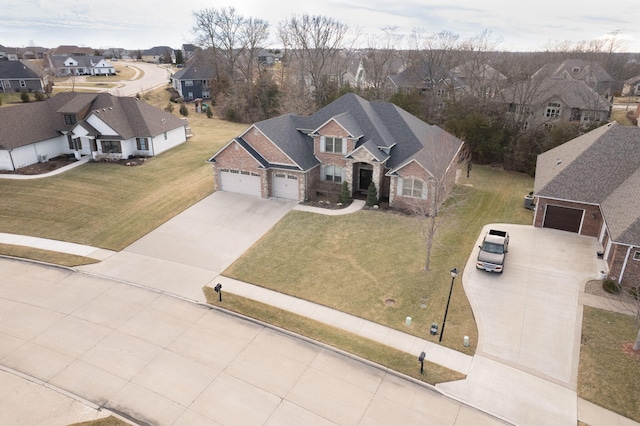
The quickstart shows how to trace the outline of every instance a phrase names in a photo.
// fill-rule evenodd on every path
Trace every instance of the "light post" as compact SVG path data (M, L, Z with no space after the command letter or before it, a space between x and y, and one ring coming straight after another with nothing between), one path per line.
M452 293L454 282L455 279L458 273L457 269L455 268L450 271L450 273L452 278L450 290L446 307L443 321L439 339L439 342L441 342L444 333L446 320Z

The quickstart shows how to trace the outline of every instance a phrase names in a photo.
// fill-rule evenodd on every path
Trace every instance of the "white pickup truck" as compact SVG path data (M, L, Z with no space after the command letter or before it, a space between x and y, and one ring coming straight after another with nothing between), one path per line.
M508 251L509 237L508 232L490 229L486 235L483 241L479 251L476 265L477 269L482 269L491 272L495 272L502 273L503 271L505 256Z

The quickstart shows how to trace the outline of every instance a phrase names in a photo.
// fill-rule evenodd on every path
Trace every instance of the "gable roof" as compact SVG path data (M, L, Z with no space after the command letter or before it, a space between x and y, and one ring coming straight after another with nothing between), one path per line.
M180 70L171 76L172 79L179 80L209 80L213 78L214 74L214 70L212 64L208 61L200 59L195 61L195 62Z
M312 134L332 118L358 139L354 150L364 146L380 162L386 161L385 167L393 170L405 164L409 159L414 159L435 176L442 175L464 143L440 128L428 124L393 104L386 102L370 102L352 93L348 93L310 116L300 116L289 114L256 123L252 126L260 131L303 170L308 170L321 163L314 155ZM215 159L220 150L210 160ZM439 166L445 162L444 168Z
M0 61L0 79L40 79L39 75L35 72L26 64L21 61Z
M589 80L594 78L599 82L613 82L614 80L598 62L592 61L587 61L580 59L568 59L560 63L553 63L545 65L533 75L533 78L569 78L577 80Z
M538 156L534 189L535 194L539 196L600 205L604 217L612 239L617 242L632 245L640 245L640 128L635 126L622 126L614 122L600 127Z
M65 92L43 101L0 108L0 149L10 149L54 138L71 130L75 125L67 125L64 120L64 114L84 114L76 118L79 123L94 114L117 132L120 138L125 139L136 137L153 137L170 130L184 126L186 121L162 110L131 97L118 97L105 93L96 94L86 93ZM24 119L26 117L37 117L37 120Z
M529 82L523 82L504 90L503 94L501 98L509 102L518 104L523 101L527 102L527 105L543 105L555 98L562 100L569 107L590 110L607 111L612 107L611 103L584 82L580 80L572 80L557 78L547 78L542 80L528 99L519 99L522 93L527 93Z

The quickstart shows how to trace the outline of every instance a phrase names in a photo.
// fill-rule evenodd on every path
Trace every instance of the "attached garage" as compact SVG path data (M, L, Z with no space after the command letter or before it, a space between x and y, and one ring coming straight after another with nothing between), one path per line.
M273 196L279 198L294 200L299 201L299 183L298 176L292 174L282 173L273 173Z
M261 197L262 194L261 189L261 179L259 174L245 171L230 169L221 169L219 173L220 179L220 187L222 191L239 193Z
M544 218L543 227L578 233L580 231L580 227L584 213L584 209L579 209L547 204Z

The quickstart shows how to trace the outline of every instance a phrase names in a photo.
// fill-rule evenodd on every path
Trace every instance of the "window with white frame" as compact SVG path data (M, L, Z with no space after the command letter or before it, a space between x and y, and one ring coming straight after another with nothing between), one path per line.
M322 147L321 151L329 153L344 153L343 149L346 147L344 143L342 138L325 136L322 139L323 143L321 143Z
M185 86L193 86L193 80L185 80Z
M335 165L323 165L321 171L321 176L322 180L340 183L343 181L343 168L339 166Z
M26 82L24 80L21 80L19 81L20 87L26 87Z
M202 93L202 97L206 99L206 98L210 98L211 96L209 91L203 91Z
M636 250L633 255L633 260L640 261L640 250Z
M558 118L561 112L561 103L552 102L550 103L549 103L545 111L545 116L548 118Z
M426 184L422 181L418 179L414 178L407 178L401 180L401 184L399 188L400 195L407 197L422 198L427 198L427 191Z

